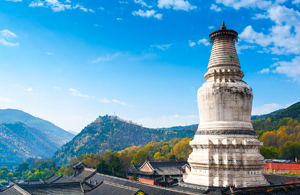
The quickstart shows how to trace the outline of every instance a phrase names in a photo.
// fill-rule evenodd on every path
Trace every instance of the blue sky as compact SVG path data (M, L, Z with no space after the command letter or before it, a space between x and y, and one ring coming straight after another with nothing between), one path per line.
M0 108L16 108L50 121L67 130L79 131L100 115L115 114L124 119L133 121L148 127L163 127L199 123L196 91L205 81L204 77L209 59L211 46L208 39L209 33L220 28L223 19L228 29L236 30L239 34L239 41L237 47L240 62L245 75L244 80L252 87L254 95L253 114L263 114L282 108L299 101L300 93L300 0L287 1L283 0L272 1L264 0L214 0L210 1L198 0L87 0L0 0Z

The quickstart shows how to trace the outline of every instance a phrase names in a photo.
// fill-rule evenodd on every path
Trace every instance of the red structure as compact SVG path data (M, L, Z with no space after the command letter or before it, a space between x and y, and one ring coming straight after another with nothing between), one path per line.
M264 165L263 171L264 173L275 174L300 174L300 164L296 163L288 163L270 162L266 162L265 167Z

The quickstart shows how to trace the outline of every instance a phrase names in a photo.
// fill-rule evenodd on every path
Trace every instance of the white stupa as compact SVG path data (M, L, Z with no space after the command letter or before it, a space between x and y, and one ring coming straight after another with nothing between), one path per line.
M190 143L193 150L188 159L190 169L184 177L184 183L205 186L224 187L229 186L244 187L262 185L267 185L268 183L262 174L262 169L265 163L263 157L259 151L262 144L257 138L254 131L251 122L252 96L252 90L242 79L244 75L240 69L240 65L235 47L237 40L238 32L231 30L227 30L223 22L221 29L213 32L209 35L211 43L213 44L207 72L204 77L207 81L198 89L198 102L200 118L200 123L194 138Z

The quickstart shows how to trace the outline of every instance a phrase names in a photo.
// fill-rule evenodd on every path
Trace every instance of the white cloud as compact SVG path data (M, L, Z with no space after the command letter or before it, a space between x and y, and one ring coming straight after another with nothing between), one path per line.
M9 103L13 101L11 99L6 97L0 96L0 102L4 102Z
M212 4L210 8L212 10L218 12L222 11L222 9L221 8L214 4Z
M121 21L123 19L121 18L116 18L116 20Z
M58 12L63 11L67 9L72 9L71 5L62 3L60 1L56 0L34 0L36 1L32 1L29 5L29 7L50 7L54 12Z
M130 106L130 105L124 102L114 99L110 100L114 103L119 104L125 106Z
M214 29L216 27L212 26L209 26L208 29Z
M120 4L128 4L128 2L126 1L119 1Z
M22 2L22 0L7 0L5 1L18 2Z
M265 104L261 106L255 107L253 107L252 112L253 115L258 115L267 114L272 112L283 108L284 107L280 105L275 103L270 103L272 104Z
M300 2L300 0L293 0L292 3L293 4L299 4Z
M16 34L6 29L1 31L0 32L0 43L1 45L11 47L18 46L19 44L18 42L14 43L7 41L12 38L16 38L17 36Z
M78 90L73 88L69 88L69 90L73 96L75 96L89 98L90 96L85 94L81 94Z
M190 40L189 41L189 45L190 47L194 47L196 44L197 43Z
M271 72L277 73L284 74L297 80L300 80L300 56L297 56L294 58L289 62L285 61L281 61L277 62L276 63L271 66L276 68Z
M137 4L139 4L143 7L153 8L151 7L153 6L147 5L147 3L145 1L141 0L135 0L133 1Z
M110 103L111 101L105 98L103 98L99 100L101 101L99 102L106 103Z
M153 17L157 19L161 19L160 20L162 19L162 14L156 13L156 11L154 10L148 10L144 11L140 9L138 11L134 11L131 13L135 16L147 17L148 18Z
M202 44L206 46L209 46L210 44L208 40L204 38L202 40L201 38L198 42L198 44Z
M29 6L30 7L43 7L44 6L44 2L38 1L34 1L30 3Z
M116 53L112 55L108 55L101 57L99 57L91 62L92 63L96 63L109 61L113 60L121 55L119 54L121 53Z
M165 50L171 47L172 44L165 44L163 45L151 45L151 47L153 47L157 48L161 50Z
M27 88L28 93L29 92L32 92L34 90L32 89L34 88L31 87Z
M197 7L190 4L189 1L185 0L158 0L158 4L157 6L162 9L163 8L169 9L173 8L175 10L182 10L187 11L192 10L197 8Z
M257 73L261 74L266 74L270 72L270 69L269 68L265 68L263 69Z
M56 0L33 0L29 5L29 7L41 7L50 8L55 12L66 11L64 10L71 9L79 9L85 12L90 12L94 13L96 12L92 9L88 9L78 3L77 4L73 6L69 4L72 1L66 0L65 3L61 3L60 1Z
M98 9L103 11L104 10L106 9L103 7L99 7Z
M237 44L236 47L237 53L240 54L241 54L242 49L243 50L256 48L255 47L254 45L241 45Z
M272 41L270 36L267 36L262 33L258 33L253 30L252 26L248 25L238 37L245 41L249 43L255 43L260 45L264 47L270 45Z
M150 117L136 119L137 123L141 124L144 126L152 128L173 127L174 126L182 126L194 124L198 124L199 122L199 117L195 115L191 115L183 116L176 114L172 116Z
M90 12L95 13L94 10L90 9L88 9L78 3L74 6L73 5L73 9L79 9L85 12Z
M222 4L228 7L233 7L234 9L239 10L241 8L258 8L263 9L267 8L272 5L272 3L271 1L261 0L216 0L216 3Z
M46 52L47 55L54 55L54 53L50 52Z
M251 18L255 20L262 19L266 19L270 17L265 13L264 14L256 13L254 17Z

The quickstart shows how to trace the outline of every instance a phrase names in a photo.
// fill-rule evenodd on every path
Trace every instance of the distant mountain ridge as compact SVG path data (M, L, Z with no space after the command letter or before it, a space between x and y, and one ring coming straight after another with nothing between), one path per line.
M66 163L74 157L91 153L102 153L108 150L118 151L126 148L132 145L144 145L152 141L168 141L174 138L186 138L184 137L193 138L198 126L197 124L188 126L164 128L157 129L145 128L141 126L127 122L117 117L109 116L99 116L94 122L87 126L71 141L58 150L52 158L57 162ZM278 128L279 120L286 117L290 117L299 121L300 121L300 102L298 102L285 109L278 110L266 115L256 116L251 117L254 119L252 122L254 129L258 134L262 134L261 128L269 128L265 131L270 131ZM264 121L269 120L273 121L271 124ZM268 126L264 125L268 123Z
M15 109L0 109L0 124L2 123L11 124L18 123L18 122L26 124L27 126L35 128L51 134L56 136L58 138L58 142L61 142L61 146L62 145L71 140L74 136L73 134L67 131L66 131L50 122L31 115L23 111Z
M252 121L252 124L254 129L258 135L262 135L263 133L267 131L271 131L276 130L282 125L280 121L285 118L291 118L298 121L300 124L300 102L298 102L284 109L279 110L271 113L267 115L263 119Z
M0 109L0 164L10 163L15 164L29 157L48 158L52 156L56 150L60 148L64 144L71 140L74 136L74 135L60 128L53 124L48 121L35 117L29 114L19 110L11 109Z
M93 122L87 126L76 136L71 141L66 144L54 154L53 159L57 162L63 163L67 163L74 157L79 156L84 154L95 153L102 153L108 150L118 151L124 149L133 145L144 145L152 141L169 141L174 138L178 138L193 137L198 125L194 125L181 127L177 127L157 129L145 128L141 126L125 121L117 117L111 116L100 116ZM175 129L177 130L170 130Z

